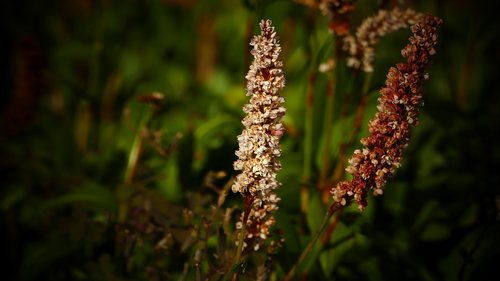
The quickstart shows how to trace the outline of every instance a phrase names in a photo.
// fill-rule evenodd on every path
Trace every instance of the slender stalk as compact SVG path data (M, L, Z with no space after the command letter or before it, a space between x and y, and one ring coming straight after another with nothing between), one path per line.
M304 249L296 263L293 266L285 277L283 281L288 281L292 280L297 272L298 267L302 263L309 253L318 240L321 236L321 235L328 225L331 218L336 211L339 210L338 206L334 202L330 207L324 217L319 229L317 231L306 247Z
M362 96L366 96L368 93L369 88L371 83L372 77L373 72L366 72L365 75L363 83L362 92Z
M310 61L305 103L304 130L304 157L302 167L302 176L300 188L300 203L301 211L303 215L307 214L309 209L309 189L311 185L311 176L313 152L313 123L314 89L316 80L317 70L317 66L316 59L317 61L318 38L316 37L314 32L315 28L315 23L317 16L315 13L310 13L307 18L306 25L310 35L310 44L307 44L307 53Z
M326 107L324 116L325 116L323 132L325 139L324 144L324 148L322 152L322 165L320 173L318 186L320 190L323 190L326 185L327 175L330 169L331 140L332 136L333 121L333 117L335 94L335 84L336 76L333 72L328 79L327 90L327 94ZM334 72L335 68L331 71Z
M327 228L326 229L323 235L321 240L321 244L324 246L328 244L330 240L330 238L333 234L339 221L339 217L341 216L343 209L340 209L334 217L334 218Z
M144 132L147 128L147 125L152 116L151 109L147 106L142 106L138 111L140 110L139 116L139 120L135 132L135 136L131 147L129 152L126 170L125 173L125 184L130 185L133 183L136 170L138 163L144 144Z
M334 46L333 65L332 69L330 70L327 88L326 107L324 117L324 123L323 134L325 138L324 147L322 153L322 165L319 176L318 187L321 192L327 184L327 178L330 171L331 155L331 142L333 126L334 105L335 101L337 70L336 65L341 54L340 51L341 51L340 40L335 40Z
M302 178L300 190L300 194L301 210L304 214L308 212L309 206L309 190L311 174L311 168L313 149L313 115L314 93L314 86L316 79L316 75L315 70L312 69L309 75L307 88L306 99L305 122L304 135L304 162L302 166Z
M243 249L244 244L244 240L246 229L246 222L248 217L247 213L249 212L245 212L245 216L243 222L243 224L238 242L238 246L236 254L235 261L233 268L235 268L239 265ZM235 271L232 279L233 281L237 280L238 271L236 269Z
M346 145L351 146L360 130L362 123L365 111L366 111L366 105L368 97L368 93L370 86L372 77L372 73L370 72L365 74L361 95L361 100L356 113L355 121L348 144Z

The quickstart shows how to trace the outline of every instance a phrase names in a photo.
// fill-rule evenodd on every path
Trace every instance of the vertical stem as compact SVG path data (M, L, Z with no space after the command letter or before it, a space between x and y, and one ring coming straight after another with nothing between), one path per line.
M134 141L129 154L125 176L125 183L128 185L132 184L139 157L142 149L143 140L142 137L142 127L140 127L137 131Z
M331 144L331 138L333 126L333 115L335 98L336 78L337 73L336 69L336 65L340 56L341 46L339 46L340 42L339 40L336 40L334 45L333 66L329 74L327 89L326 107L324 116L325 116L323 132L324 138L325 136L324 148L322 152L322 167L321 167L318 185L320 191L323 191L326 185L328 174L330 170L330 166Z
M309 189L311 185L311 175L313 151L313 117L314 95L314 90L316 79L316 51L318 44L317 39L314 32L315 28L315 23L317 16L315 12L310 12L307 17L305 24L308 34L311 34L310 39L310 44L307 45L307 52L310 63L310 67L308 76L305 105L304 128L304 158L302 168L302 176L300 188L300 203L301 211L303 215L307 214L309 209Z
M304 134L304 162L302 166L302 178L300 190L300 194L301 210L304 214L308 212L310 177L311 179L311 168L313 149L313 115L314 93L314 86L316 78L316 74L314 69L311 69L308 79L306 98L305 123Z
M133 142L129 152L124 178L125 188L132 186L134 181L134 177L144 144L143 141L143 131L147 123L150 118L150 113L147 108L144 107L140 109L141 111L139 121L137 125ZM126 219L127 207L128 209L126 199L121 198L118 209L118 221L122 222Z
M335 68L334 68L328 80L327 89L327 95L325 115L324 125L323 132L325 139L324 148L322 152L322 166L320 172L319 181L318 186L320 190L323 190L326 184L327 175L329 171L330 167L331 142L333 123L334 99L336 77L335 76Z
M367 96L369 89L369 88L371 84L372 76L373 72L366 72L365 75L363 83L362 91L361 93L362 97Z
M248 213L249 212L245 211L244 220L243 218L243 223L238 242L238 246L235 259L235 265L238 265L241 258L241 255L243 250L245 233L246 231L246 224L248 217Z

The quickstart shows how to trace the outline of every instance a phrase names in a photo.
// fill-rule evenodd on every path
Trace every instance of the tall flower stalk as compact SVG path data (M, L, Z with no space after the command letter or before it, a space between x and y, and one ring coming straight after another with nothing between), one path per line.
M239 149L235 152L238 158L234 163L234 169L242 172L236 178L232 188L233 192L240 192L244 198L244 206L245 210L237 224L239 232L239 241L237 259L241 253L241 249L250 246L257 250L262 247L266 239L270 234L270 228L275 224L275 220L271 213L278 209L279 198L274 191L282 184L276 179L276 173L281 167L278 157L282 154L279 142L284 130L281 120L286 110L283 106L284 98L279 94L285 85L285 78L282 68L283 64L279 57L281 50L278 37L270 20L262 20L260 24L261 34L254 37L249 44L254 48L250 51L254 58L247 75L247 91L246 95L250 97L250 102L243 107L243 111L247 114L242 122L245 127L242 134L238 136Z
M331 189L334 201L330 206L319 229L305 248L297 261L284 278L286 281L294 279L299 267L318 240L335 213L351 203L353 199L357 202L359 209L364 210L367 205L367 194L371 189L376 196L382 194L386 182L400 165L403 153L408 144L410 136L410 129L418 123L419 108L422 103L422 94L421 89L422 81L427 79L428 75L425 71L426 66L430 63L430 56L436 53L434 48L437 43L437 29L442 21L431 15L421 16L419 21L411 27L414 36L409 38L410 43L401 52L407 63L400 63L390 69L385 83L385 87L380 90L381 95L377 107L378 111L373 119L369 123L369 136L361 140L365 148L355 151L346 170L354 176L351 180L341 182Z
M378 111L375 116L369 123L369 136L360 140L364 147L356 150L349 161L349 165L346 170L354 177L350 180L341 182L331 190L335 204L342 206L349 204L353 198L357 203L360 210L364 210L367 204L367 197L368 191L372 191L374 195L382 195L387 180L393 175L396 169L400 167L404 150L409 142L411 128L418 124L419 108L422 104L422 81L428 79L428 74L424 71L430 60L430 56L435 53L434 47L437 42L437 29L442 20L430 15L421 18L419 22L411 27L414 36L409 38L410 43L401 52L402 56L406 58L406 63L400 63L390 69L387 75L385 86L381 89L377 107Z

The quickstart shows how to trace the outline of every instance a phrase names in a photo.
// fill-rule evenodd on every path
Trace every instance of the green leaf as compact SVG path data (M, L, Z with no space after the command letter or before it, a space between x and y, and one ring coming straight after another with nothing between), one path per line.
M334 270L337 266L346 252L352 248L354 244L354 240L355 236L352 231L346 225L341 222L338 222L335 229L334 233L330 239L330 244L326 247L325 247L320 256L320 260L321 267L323 271L326 276L330 277Z
M168 159L166 167L164 169L164 173L162 179L158 183L160 192L162 193L170 199L174 201L180 200L183 196L182 189L179 180L179 168L176 159L172 158Z
M425 241L437 241L446 239L450 235L451 231L449 226L442 224L434 222L432 222L424 229L422 234L421 235L421 239Z
M73 187L69 193L53 198L42 204L41 209L47 211L51 209L63 207L75 204L83 204L92 209L104 211L115 211L117 208L117 202L115 194L107 188L91 181L87 181L80 186Z
M18 202L24 199L28 193L24 188L19 188L21 189L16 189L7 194L2 200L0 205L2 209L6 210Z
M309 211L307 214L306 221L307 219L308 226L311 232L314 233L319 230L320 227L324 219L326 212L326 208L324 207L320 197L318 193L315 189L312 189L310 195L310 204Z

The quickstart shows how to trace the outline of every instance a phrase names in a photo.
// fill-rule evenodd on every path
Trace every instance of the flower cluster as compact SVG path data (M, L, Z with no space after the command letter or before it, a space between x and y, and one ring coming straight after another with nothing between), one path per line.
M240 192L245 199L246 214L236 226L240 230L246 222L245 242L253 241L254 248L258 249L261 243L270 233L269 229L276 222L270 213L278 209L277 203L281 200L274 192L280 185L276 178L276 171L280 169L281 165L278 159L281 153L279 142L284 130L283 126L280 121L286 111L282 105L284 98L279 94L285 85L284 73L282 69L283 63L279 59L281 49L278 38L270 20L260 22L261 34L252 39L250 45L254 48L250 51L254 58L247 75L247 96L250 96L250 102L244 106L243 111L247 114L242 122L245 127L242 134L238 136L239 149L235 154L239 157L234 163L234 169L242 172L237 176L232 188L233 192Z
M363 210L367 204L366 198L368 190L373 190L373 195L382 195L385 183L400 165L404 150L408 144L410 135L410 129L417 124L418 120L419 107L422 103L421 82L429 77L424 69L428 65L430 56L435 53L434 47L437 42L437 28L442 20L430 15L422 17L419 22L411 27L414 36L409 38L410 43L401 52L407 61L396 65L389 70L385 85L380 91L379 103L377 107L378 111L375 116L369 123L369 136L361 140L364 148L355 150L346 171L353 175L352 180L341 182L331 190L334 199L337 204L344 206L353 198L358 204L359 209Z
M349 56L347 60L348 66L358 69L360 68L366 72L372 72L373 70L374 48L380 38L390 33L414 24L422 18L423 14L418 13L413 10L409 9L402 11L396 8L390 11L381 10L375 15L364 20L358 28L355 35L349 35L343 38L344 44L343 49L348 52Z

